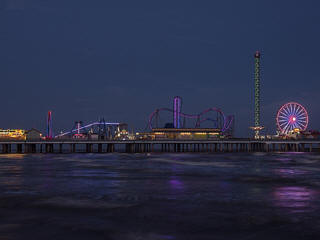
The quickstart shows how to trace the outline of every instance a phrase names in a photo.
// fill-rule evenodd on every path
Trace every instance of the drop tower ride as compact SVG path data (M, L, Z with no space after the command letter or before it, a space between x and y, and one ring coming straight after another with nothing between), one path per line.
M255 139L259 139L260 137L259 132L265 127L260 126L260 59L261 55L259 51L256 51L255 55L254 56L255 61L254 62L255 65L254 82L254 126L250 128L253 130L254 130L254 137Z

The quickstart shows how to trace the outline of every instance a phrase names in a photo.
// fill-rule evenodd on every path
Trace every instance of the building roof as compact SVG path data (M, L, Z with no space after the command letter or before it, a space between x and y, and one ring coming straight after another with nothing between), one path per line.
M221 129L215 128L156 128L152 129L152 132L221 132Z
M37 132L41 134L41 131L38 130L34 128L31 129L26 132L28 133L32 131Z

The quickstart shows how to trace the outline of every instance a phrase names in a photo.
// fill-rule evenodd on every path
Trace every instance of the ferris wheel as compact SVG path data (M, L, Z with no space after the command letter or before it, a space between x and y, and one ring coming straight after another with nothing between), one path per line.
M295 129L299 129L300 131L304 131L307 129L309 118L308 119L308 114L306 110L301 104L294 102L290 102L285 104L278 110L276 119L277 123L278 131L279 129L282 134L287 134L291 131Z

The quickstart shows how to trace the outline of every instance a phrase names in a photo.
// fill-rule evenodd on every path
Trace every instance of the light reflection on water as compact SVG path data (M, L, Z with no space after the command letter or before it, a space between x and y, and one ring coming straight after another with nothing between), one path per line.
M310 207L313 202L314 198L315 200L319 192L317 192L306 187L294 186L289 186L287 187L279 187L274 189L274 194L273 192L275 206L285 207L290 208L299 208L302 210L308 207Z
M281 169L276 169L274 170L275 174L280 175L282 177L290 177L292 178L302 175L302 176L306 174L307 172L307 171L291 168L279 168Z
M170 183L170 185L172 189L177 190L182 190L184 189L184 185L183 182L178 179L173 178L169 181Z
M27 155L28 154L1 154L1 159L24 159Z
M23 180L22 175L23 177L23 167L20 163L16 165L15 165L12 163L11 163L7 165L2 163L2 165L0 162L0 186L2 186L9 190L10 191L16 191L21 189L22 188Z

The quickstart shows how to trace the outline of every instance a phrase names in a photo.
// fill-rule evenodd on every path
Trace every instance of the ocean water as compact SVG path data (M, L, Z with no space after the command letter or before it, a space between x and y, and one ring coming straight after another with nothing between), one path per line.
M0 240L23 239L49 239L62 240L67 239L156 240L249 239L320 239L320 155L308 153L278 153L268 154L227 153L223 154L104 154L0 155Z

